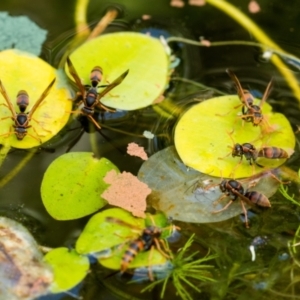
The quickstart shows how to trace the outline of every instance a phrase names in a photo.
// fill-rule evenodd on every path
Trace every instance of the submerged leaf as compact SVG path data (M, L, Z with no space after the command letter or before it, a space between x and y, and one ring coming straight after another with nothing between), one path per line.
M7 50L0 53L1 74L0 79L17 114L20 110L16 104L16 99L17 95L20 90L26 90L29 96L29 105L24 112L29 112L35 103L37 101L55 77L56 81L49 93L33 114L32 119L29 123L28 133L22 140L18 140L14 132L12 114L8 107L3 95L0 94L0 102L1 106L0 115L1 122L0 133L0 144L9 143L12 147L24 149L39 146L41 142L46 142L60 131L69 119L69 112L73 104L69 99L70 97L65 78L60 74L51 66L39 58L28 53L15 50Z
M56 159L48 168L44 175L41 188L41 194L43 202L49 214L54 218L60 220L67 220L79 218L95 212L107 203L100 195L109 186L103 179L108 171L112 170L119 171L115 165L105 158L97 159L93 157L93 153L85 152L74 152L65 154Z
M43 254L39 251L38 246L34 239L25 227L15 221L4 217L0 217L0 295L0 299L5 299L16 300L20 299L25 300L35 299L40 296L48 293L50 285L53 281L53 274L49 265L43 262Z
M103 70L103 79L101 84L107 84L113 81L123 73L129 69L129 73L120 85L116 87L102 98L101 102L110 107L127 110L133 110L145 107L150 105L163 93L168 81L169 69L169 58L163 46L159 40L144 34L129 32L120 32L118 33L106 34L87 42L70 55L71 60L74 66L82 80L83 84L90 84L89 76L92 69L96 66L100 66Z
M52 267L54 274L54 280L50 288L52 293L58 293L69 290L75 286L83 280L87 273L89 269L89 261L87 257L79 255L75 250L71 250L71 252L68 248L63 247L52 250L45 255L44 260L47 263Z
M292 154L295 144L295 139L293 131L289 122L284 115L277 113L272 113L270 105L266 103L263 106L263 114L274 129L274 132L266 135L260 140L261 132L260 126L254 127L252 123L243 123L237 114L239 110L233 108L241 104L238 96L222 96L205 101L194 106L187 111L181 118L176 126L174 139L177 152L182 160L186 165L204 173L214 176L220 176L229 177L233 173L235 178L247 177L253 174L253 168L244 158L242 163L235 169L240 159L239 157L231 157L228 146L232 147L233 143L228 133L233 132L232 136L235 143L252 143L258 150L262 147L267 146L280 147ZM286 159L272 159L258 158L258 163L269 169L277 167L284 163ZM255 173L261 172L261 168L255 167ZM222 116L216 114L227 114Z
M156 209L162 211L168 216L180 221L200 223L215 222L226 220L242 213L243 212L239 201L234 202L227 210L217 214L211 212L222 208L227 203L225 199L217 205L213 203L222 195L219 186L221 179L204 174L192 169L187 168L181 161L173 146L160 151L153 155L144 163L139 171L138 178L145 183L152 189L152 193L148 197L149 203ZM258 191L269 197L275 193L278 187L278 182L266 173L257 178L260 180L252 190ZM255 178L245 181L245 188L252 183L254 183Z

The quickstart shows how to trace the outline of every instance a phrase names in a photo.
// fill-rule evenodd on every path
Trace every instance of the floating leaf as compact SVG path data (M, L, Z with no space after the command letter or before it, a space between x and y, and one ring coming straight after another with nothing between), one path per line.
M234 146L228 134L234 130L232 136L235 143L253 143L258 150L263 146L273 146L282 148L291 153L295 145L295 139L294 134L289 122L284 115L277 113L272 113L270 105L266 103L263 106L263 113L270 124L274 127L275 131L264 136L263 140L259 139L261 135L261 130L260 126L254 127L252 123L246 123L242 126L242 120L237 116L238 110L233 108L241 103L237 96L222 96L205 101L196 105L191 108L182 116L177 125L175 131L175 143L176 149L181 159L186 165L204 173L214 176L220 176L229 177L238 163L240 158L229 155L225 157L230 151L229 146ZM234 172L234 177L239 178L253 175L253 167L244 159L240 166ZM268 168L274 168L285 162L285 159L263 159L259 158L257 162ZM255 173L261 172L260 168L256 167ZM222 116L216 114L227 114Z
M89 270L89 261L87 257L79 255L75 250L70 250L64 247L60 247L52 250L45 255L44 260L47 263L52 267L54 274L54 280L50 288L52 293L58 293L69 290L75 286L83 280Z
M25 227L15 221L4 217L0 217L0 281L0 299L22 299L24 300L35 299L40 296L48 293L50 285L53 281L53 274L49 265L43 262L43 254L39 251L38 246L34 239Z
M239 201L234 202L227 210L217 214L211 212L222 208L227 203L226 199L217 205L213 203L222 195L218 185L221 182L219 178L209 176L192 169L187 168L181 161L173 146L165 149L154 154L144 163L139 171L138 178L145 183L152 189L152 193L148 198L151 205L156 209L162 211L168 216L176 220L187 222L203 223L210 222L217 222L229 219L243 212ZM275 193L278 187L278 182L266 174L258 177L259 181L253 189L260 192L269 197ZM252 183L257 179L253 178L253 180L245 181L245 189L252 181Z
M122 83L106 95L101 100L104 104L110 107L127 110L135 110L150 105L163 93L168 81L169 69L169 58L163 46L159 40L144 34L129 32L120 32L118 33L106 34L87 42L70 55L71 60L81 79L84 84L90 84L89 76L92 69L96 66L101 66L103 69L103 78L102 83L105 84L112 82L129 68L129 73Z
M141 230L145 227L145 220L143 219L133 217L130 213L122 209L118 208L111 208L113 209L108 209L94 215L89 221L82 232L78 239L76 243L76 251L81 254L91 254L99 252L120 244L128 239L133 239L137 237L140 231L133 231L132 228L112 222L106 221L107 217L115 218L116 220L120 220L125 222Z
M89 221L78 239L76 243L76 249L78 253L85 254L92 254L98 257L99 262L105 267L113 269L120 269L122 256L128 247L128 243L138 238L147 224L147 226L152 225L160 227L165 227L167 220L165 215L161 213L154 215L147 214L148 219L134 218L130 213L119 208L114 208L112 209L108 209L93 216ZM134 268L149 265L149 251L139 253L132 263L130 263L130 268ZM156 250L154 250L151 264L162 264L166 262L166 258ZM100 252L113 247L115 248L107 255L102 256ZM112 218L112 220L108 222L107 218ZM130 225L124 224L124 222Z
M43 202L49 214L54 218L60 220L67 220L79 218L95 212L107 203L100 195L109 186L103 180L107 172L111 170L118 171L117 167L105 158L97 159L93 157L93 153L85 152L74 152L65 154L56 159L48 168L43 179L41 189L41 194Z
M26 90L29 95L29 104L25 112L29 112L32 107L42 94L53 79L56 78L56 81L49 93L33 114L33 119L29 122L32 127L28 128L28 133L23 140L17 140L16 136L13 132L14 121L11 119L12 115L2 95L0 93L0 104L7 106L1 106L0 115L1 122L0 133L0 144L9 143L11 147L20 148L30 148L40 145L40 140L44 143L58 133L66 123L69 117L67 111L71 111L72 103L69 99L70 97L65 78L60 74L51 66L39 58L30 54L16 50L7 50L0 53L1 74L0 79L9 97L16 112L20 112L16 104L16 96L20 90ZM11 135L7 136L11 131ZM30 137L31 135L37 138Z

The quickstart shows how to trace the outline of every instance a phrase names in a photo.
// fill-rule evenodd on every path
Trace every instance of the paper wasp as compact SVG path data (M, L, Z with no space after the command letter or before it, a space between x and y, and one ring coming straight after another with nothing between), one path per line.
M81 81L74 66L69 58L67 58L67 63L69 71L75 81L76 84L79 89L79 92L75 100L78 100L83 103L83 107L78 111L72 111L72 113L80 113L87 117L99 130L101 127L96 121L93 116L95 111L96 107L102 110L110 112L115 112L115 109L109 108L100 102L100 99L104 96L115 87L122 83L122 82L128 74L129 70L126 71L116 79L109 85L99 86L98 85L102 78L102 69L97 66L93 68L90 74L91 86L84 86ZM102 92L98 93L97 88L106 87Z
M244 202L248 203L255 204L262 207L271 207L270 202L266 196L258 192L254 191L248 191L244 192L244 189L241 183L238 181L232 179L230 180L222 180L219 186L221 191L224 194L213 204L215 204L228 197L231 199L222 209L211 212L214 213L219 213L225 210L235 201L239 198L242 207L245 218L245 224L246 228L249 228L247 213Z
M121 273L123 273L129 268L130 264L134 259L139 252L144 251L153 251L154 247L165 257L169 259L172 257L168 254L166 252L170 253L170 251L165 244L163 239L160 238L163 231L168 228L160 228L153 225L149 226L142 230L128 223L116 218L112 217L107 217L106 221L122 225L132 229L141 231L140 236L130 241L128 247L123 256L121 260L121 264L120 269ZM152 282L154 279L149 264L149 278ZM150 252L149 261L152 254Z
M14 107L11 102L5 88L0 80L0 91L4 98L7 104L3 104L8 107L12 114L12 117L7 117L1 119L11 118L14 122L14 131L4 134L1 136L15 134L18 140L22 140L27 135L37 140L41 143L41 140L37 137L27 132L27 128L33 127L28 123L32 120L39 123L36 119L35 121L32 116L36 110L48 94L54 83L56 79L54 78L33 106L30 112L25 113L26 108L29 103L29 97L27 92L23 90L19 91L17 95L17 104L20 110L19 114L16 112Z
M242 115L240 116L243 120L247 122L251 122L254 126L256 126L260 125L263 121L267 122L262 113L262 112L261 108L264 103L268 97L270 93L273 86L273 81L271 80L268 85L260 102L258 106L254 104L254 99L250 92L248 90L244 90L235 74L229 69L226 70L227 73L235 83L238 95L242 103ZM240 106L235 107L236 108Z
M282 159L289 158L290 154L285 150L281 148L277 147L265 146L267 147L262 147L258 150L253 144L249 143L245 143L241 144L239 143L235 143L232 137L232 132L228 134L233 144L233 146L228 146L233 150L229 153L225 157L231 154L233 158L234 157L240 157L240 161L234 169L236 169L241 163L243 159L244 156L251 166L253 163L260 167L264 167L260 164L256 162L257 158L278 159Z

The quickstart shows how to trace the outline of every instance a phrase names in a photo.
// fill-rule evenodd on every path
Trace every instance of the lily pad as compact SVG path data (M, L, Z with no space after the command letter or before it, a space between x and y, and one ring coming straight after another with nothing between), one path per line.
M70 250L64 247L54 249L47 253L44 257L44 261L49 264L52 268L54 273L54 280L50 288L52 293L58 293L69 290L75 286L83 280L89 270L90 265L87 257L77 254L75 250Z
M272 113L270 104L265 103L262 108L263 115L274 129L273 133L265 134L261 140L262 131L260 126L254 127L252 123L243 123L237 114L239 110L233 108L241 103L237 96L222 96L205 101L194 106L184 113L176 126L174 139L177 152L182 160L186 165L204 173L214 176L219 176L240 178L250 176L254 173L260 172L261 168L257 167L254 169L244 158L242 163L236 168L240 158L228 155L231 151L228 147L232 147L233 143L228 133L232 133L232 137L235 143L252 143L258 149L265 146L279 147L285 150L289 153L292 153L295 145L295 137L293 131L289 122L284 115L277 113ZM277 167L284 163L287 159L263 159L259 158L257 161L268 169Z
M147 219L137 218L133 217L129 212L119 208L114 208L112 209L108 209L93 216L89 221L78 239L76 243L76 249L78 253L85 254L91 254L97 257L99 262L104 266L111 269L120 269L122 257L128 248L128 244L139 237L146 226L152 225L160 227L165 227L167 220L165 215L161 212L153 216L147 213ZM166 258L158 251L155 248L152 253L153 257L149 259L150 251L141 251L130 264L130 268L133 268L151 265L165 264ZM106 252L103 256L103 251L108 249L112 248L108 255ZM167 233L163 232L161 237L166 237Z
M78 239L76 243L76 251L81 254L91 254L99 252L120 244L128 239L132 239L137 238L140 232L145 226L145 220L140 218L136 218L131 215L131 213L119 208L114 208L105 210L94 215L89 221L82 232ZM131 228L115 222L110 222L105 219L109 217L116 220L120 220L129 224L138 230L134 230Z
M109 185L105 183L103 179L108 171L113 170L119 171L115 165L105 158L97 159L93 157L93 153L85 152L74 152L65 154L56 159L48 168L44 175L41 188L41 194L44 205L50 215L54 218L60 220L69 220L79 218L93 213L106 205L106 201L100 196Z
M20 90L26 90L29 96L29 104L25 112L29 112L35 103L46 89L54 78L57 78L49 93L33 114L32 119L29 123L28 133L22 140L18 140L16 136L13 132L14 121L11 119L12 115L3 96L0 93L0 103L1 107L0 114L1 123L0 130L0 143L9 145L16 148L29 148L38 146L47 141L58 133L68 121L72 104L70 95L65 78L62 74L57 72L54 68L39 58L31 54L17 50L8 50L0 52L1 75L0 79L5 89L15 111L19 114L20 110L16 104L16 99L17 95Z
M101 84L106 84L112 82L129 68L129 73L120 85L116 87L102 98L101 102L110 107L126 110L133 110L145 107L151 105L163 92L168 82L169 70L169 57L160 41L147 35L133 32L120 32L118 33L106 34L87 42L73 52L70 56L72 62L84 85L85 84L90 84L89 76L92 69L96 66L100 66L103 70L103 79ZM66 73L68 74L68 69L66 66Z
M238 200L234 202L228 209L222 212L215 214L213 212L222 208L228 201L224 200L216 205L214 202L218 200L222 194L219 188L220 178L210 176L199 172L184 165L176 152L175 147L171 146L152 155L141 167L138 174L138 178L152 189L152 193L148 197L148 204L152 206L156 209L164 212L167 216L171 217L175 220L198 223L217 222L229 219L242 213L242 208ZM269 197L275 193L279 184L276 180L267 173L265 173L243 181L244 189L258 180L258 183L250 190L255 190Z

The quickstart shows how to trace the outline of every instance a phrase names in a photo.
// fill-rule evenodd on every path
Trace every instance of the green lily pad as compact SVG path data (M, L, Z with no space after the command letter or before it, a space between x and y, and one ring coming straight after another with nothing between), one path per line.
M106 205L106 201L100 196L109 185L105 183L103 179L108 171L113 169L119 172L115 165L105 158L97 159L93 157L93 153L85 152L74 152L65 154L56 159L48 168L44 175L41 188L41 196L46 209L53 218L60 220L67 220L79 218L93 213Z
M233 108L241 103L237 96L223 96L208 100L194 106L184 113L176 126L174 139L177 152L182 160L186 165L204 173L214 176L219 176L240 178L250 176L254 173L260 172L261 168L257 167L254 169L244 158L242 163L235 170L240 158L228 155L231 150L227 147L232 147L233 143L228 133L232 132L232 137L235 143L252 143L258 149L265 146L279 147L292 154L295 144L295 137L293 131L289 122L284 115L277 113L272 113L270 104L265 103L262 108L263 114L274 129L273 133L265 134L261 137L262 131L260 126L254 127L252 123L243 122L237 115L239 110ZM259 158L257 162L269 169L277 167L285 162L286 159L264 159Z
M137 237L142 229L145 227L145 220L140 218L133 217L131 213L119 208L111 208L98 213L93 216L86 225L84 229L78 239L76 243L76 251L81 254L91 254L102 251L122 243L128 239L133 239ZM116 220L120 220L129 224L138 229L134 230L131 228L114 222L110 222L105 219L108 217L113 218Z
M47 253L44 257L44 261L49 264L52 268L54 273L54 280L50 288L52 293L58 293L69 290L75 286L82 281L87 274L89 270L89 261L87 257L77 254L75 250L71 250L71 252L68 248L62 247L54 249Z
M106 34L85 43L69 56L77 72L82 80L83 84L90 84L89 76L92 69L96 66L100 66L103 70L103 79L100 85L109 83L113 81L123 73L129 69L129 73L120 85L116 87L102 98L101 102L110 107L126 110L133 110L145 107L151 105L163 92L168 82L169 72L169 57L160 41L147 35L133 32L120 32L118 33ZM68 74L68 69L66 66L66 73ZM74 79L69 75L72 81Z
M67 87L66 80L63 75L59 73L51 66L39 58L31 54L17 50L7 50L0 53L1 74L0 79L16 113L20 112L16 102L17 93L21 90L26 90L29 96L29 105L25 112L29 112L34 104L46 89L55 77L56 81L45 98L33 114L32 119L29 123L32 127L28 128L28 133L22 140L18 140L16 136L13 132L14 121L11 119L12 113L9 109L3 95L0 94L0 103L1 107L0 114L1 123L0 130L0 144L7 144L13 147L25 149L38 146L47 141L58 133L68 121L72 104L69 91Z
M239 201L235 201L229 208L220 213L214 214L213 212L222 208L229 201L225 199L216 205L215 202L222 196L219 186L221 179L204 174L185 166L180 159L173 145L152 155L141 167L137 177L151 188L152 192L148 198L148 204L161 211L175 220L186 222L202 223L215 222L226 220L243 213L243 211ZM258 183L251 189L262 193L268 197L272 196L277 190L280 183L266 173L266 174L241 181L245 189L259 179Z
M98 261L104 266L111 269L120 269L122 257L128 248L128 244L139 237L145 227L153 225L161 228L161 226L166 227L167 225L167 217L161 212L155 215L147 214L147 219L137 218L133 217L129 212L119 208L112 208L96 214L89 221L76 242L76 249L78 253L85 254L92 254L98 257ZM153 251L153 257L149 259L150 251L145 252L141 251L130 264L130 268L133 268L145 266L152 264L156 265L165 263L166 259L160 252L155 249ZM162 237L165 237L171 233L167 230L162 232ZM103 255L100 252L108 249L113 248L110 252ZM110 221L106 219L110 217Z

